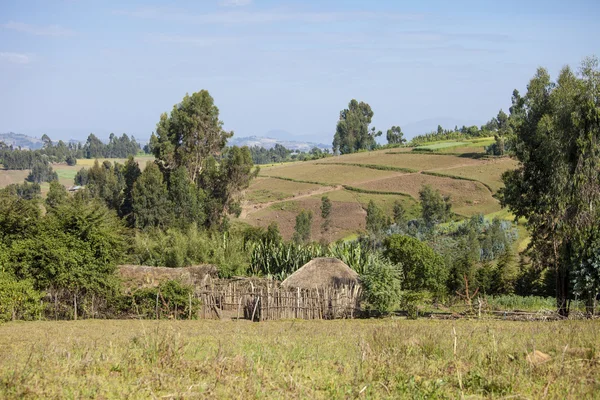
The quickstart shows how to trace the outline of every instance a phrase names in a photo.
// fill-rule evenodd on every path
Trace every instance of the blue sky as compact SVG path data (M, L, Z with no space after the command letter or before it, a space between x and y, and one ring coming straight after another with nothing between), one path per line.
M170 1L4 0L0 2L0 132L12 131L37 136L47 133L54 139L84 139L91 131L105 139L110 132L133 134L141 140L150 136L162 111L167 111L186 94L205 89L211 91L226 127L238 136L263 135L272 130L284 130L298 138L307 136L316 141L330 144L339 112L353 98L368 102L375 112L374 125L383 130L398 124L411 133L443 123L482 123L494 116L500 108L508 109L513 88L523 90L539 65L548 68L554 76L566 63L576 67L584 56L600 54L600 1L352 1L290 1L234 0Z

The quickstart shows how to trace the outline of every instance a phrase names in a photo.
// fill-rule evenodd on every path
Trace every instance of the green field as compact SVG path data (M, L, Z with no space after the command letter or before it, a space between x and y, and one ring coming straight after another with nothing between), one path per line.
M463 146L466 146L470 143L466 142L460 142L453 141L449 142L441 142L433 144L427 145L418 146L413 149L415 151L435 151L448 148Z
M599 343L596 332L600 329L600 321L520 322L480 320L461 320L453 321L380 319L369 320L305 321L299 320L254 323L245 321L186 321L92 320L73 322L19 322L0 325L0 397L6 399L39 398L169 399L180 398L300 398L322 399L371 398L507 398L592 399L600 392ZM526 356L538 350L548 358L545 362Z

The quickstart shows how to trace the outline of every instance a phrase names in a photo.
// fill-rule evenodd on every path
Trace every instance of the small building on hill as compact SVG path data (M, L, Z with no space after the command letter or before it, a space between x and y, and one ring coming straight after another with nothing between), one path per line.
M311 289L338 288L343 286L352 287L359 286L359 275L342 261L336 258L315 258L303 266L283 281L282 286L290 288Z

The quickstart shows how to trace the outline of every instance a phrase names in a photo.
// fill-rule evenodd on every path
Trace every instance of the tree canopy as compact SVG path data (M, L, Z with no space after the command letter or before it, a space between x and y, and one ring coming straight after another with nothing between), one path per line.
M381 132L375 132L375 128L368 129L374 114L369 104L352 99L349 104L347 109L341 110L339 120L337 124L333 142L333 149L334 153L344 154L353 153L360 150L370 150L376 147L375 137L380 136Z
M502 201L517 217L525 217L532 236L531 248L535 259L540 264L549 263L553 266L556 277L556 292L559 311L564 315L568 315L568 301L571 297L572 282L581 295L594 296L600 287L600 228L598 224L600 219L600 74L597 59L586 59L577 74L568 67L562 69L556 82L552 81L547 70L540 68L529 83L526 94L522 99L516 91L510 113L515 120L515 134L512 138L514 156L521 162L517 169L503 173L505 188L501 191Z

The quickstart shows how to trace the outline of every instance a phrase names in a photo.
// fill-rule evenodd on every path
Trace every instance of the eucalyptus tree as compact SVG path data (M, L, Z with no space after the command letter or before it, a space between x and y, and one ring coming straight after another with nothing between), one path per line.
M514 156L520 163L517 169L503 173L505 187L501 192L502 203L510 208L517 218L525 217L532 236L530 247L533 251L534 261L541 267L552 266L556 277L556 294L558 311L563 315L569 315L569 303L574 289L581 295L590 298L600 289L600 74L597 58L585 59L577 74L569 66L562 69L557 80L553 82L547 70L540 68L529 83L526 96L522 97L515 91L513 95L513 105L510 110L514 134L511 139L511 148Z

